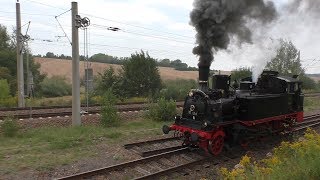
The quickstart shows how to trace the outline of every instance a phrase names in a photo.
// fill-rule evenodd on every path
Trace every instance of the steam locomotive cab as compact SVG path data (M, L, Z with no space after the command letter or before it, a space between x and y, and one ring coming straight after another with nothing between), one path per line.
M231 141L235 141L245 134L254 134L258 129L262 132L268 132L285 131L287 127L291 127L296 122L303 121L303 94L301 94L301 82L294 77L284 77L273 71L264 71L258 80L257 84L250 81L241 81L239 89L230 90L230 76L224 75L214 75L208 88L195 89L191 90L185 100L182 115L175 118L175 123L169 127L164 125L163 130L165 134L172 130L178 132L184 139L184 143L199 146L215 155L220 153L224 144L224 140Z

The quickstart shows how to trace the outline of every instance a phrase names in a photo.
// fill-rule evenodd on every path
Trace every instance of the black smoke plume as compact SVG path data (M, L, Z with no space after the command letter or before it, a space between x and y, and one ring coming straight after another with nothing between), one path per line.
M266 2L263 0L195 0L193 4L194 8L190 15L191 20L190 24L195 27L197 32L196 37L196 42L198 45L193 49L193 53L199 56L199 81L207 81L210 66L213 59L213 53L221 49L227 49L231 38L238 40L239 44L252 42L251 37L252 33L247 26L247 22L254 20L264 24L270 22L276 18L277 14L274 4L270 1Z

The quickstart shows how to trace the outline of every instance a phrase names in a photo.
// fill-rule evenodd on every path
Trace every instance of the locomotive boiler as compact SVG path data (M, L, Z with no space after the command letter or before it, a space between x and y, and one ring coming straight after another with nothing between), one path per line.
M208 68L204 70L199 67L199 89L192 89L185 99L183 109L181 116L176 116L173 124L169 126L163 126L163 132L167 134L171 131L175 131L175 134L182 138L184 145L197 146L214 155L218 155L222 150L224 146L232 146L236 144L244 145L251 139L271 134L277 134L285 132L290 132L295 123L303 121L303 102L304 96L301 91L302 82L297 79L297 76L289 77L279 75L279 73L274 71L263 71L256 84L248 78L242 80L237 88L231 86L230 80L230 76L224 75L213 75L209 82L208 74L209 74Z

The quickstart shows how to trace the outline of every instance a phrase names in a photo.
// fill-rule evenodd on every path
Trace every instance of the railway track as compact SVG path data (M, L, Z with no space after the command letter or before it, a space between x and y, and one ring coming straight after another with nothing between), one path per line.
M320 125L320 114L316 114L308 116L305 117L303 122L297 123L293 129L294 132L305 130L305 129L313 127Z
M57 109L61 109L72 108L72 106L38 106L34 106L36 107L31 107L33 111L34 110L44 110ZM11 107L7 108L4 107L0 108L0 112L3 111L13 111L26 110L30 110L30 107ZM148 102L125 102L121 103L117 103L116 105L132 105L145 104ZM320 93L305 93L305 97L315 97L320 96ZM99 104L92 104L88 107L95 108L95 107L98 108L102 106ZM82 104L84 105L81 105L82 108L86 108L86 105Z
M239 150L234 151L232 155L224 153L213 158L204 155L198 152L192 152L188 147L184 147L179 144L178 138L174 137L167 137L169 138L164 138L126 144L125 143L124 147L140 154L142 158L132 161L130 161L116 165L98 169L65 177L57 178L65 180L74 179L85 179L89 178L96 179L152 179L166 176L170 176L175 173L181 174L180 176L188 174L186 169L190 168L191 169L197 166L203 166L200 168L205 168L235 159L240 159L243 153ZM309 127L313 127L320 124L320 114L313 114L315 115L306 116L304 122L299 123L295 126L294 131L300 131Z
M142 157L146 157L170 151L179 149L183 147L181 144L181 141L180 143L179 138L173 137L169 137L167 138L155 139L153 140L138 142L127 144L123 145L125 149L129 149L134 152L141 155Z
M67 106L67 105L65 106L39 106L31 107L33 111L34 110L40 110L57 109L61 109L72 108L72 106ZM30 110L30 107L8 107L6 108L2 107L1 109L0 107L0 111L11 111L26 110ZM115 105L134 105L141 104L145 104L148 102L121 102L123 103L118 103ZM99 104L90 104L89 107L101 107L101 105ZM86 105L82 103L81 108L86 108Z
M0 120L4 119L9 116L18 119L37 118L57 117L58 116L69 116L73 115L71 109L68 109L58 108L56 109L46 109L28 110L10 111L4 112L6 111L0 111L1 112L0 116ZM128 103L130 104L117 104L116 107L119 113L124 112L137 112L142 111L147 109L148 105L148 104L144 103L140 103L136 104ZM90 107L89 111L85 111L79 112L83 115L92 114L97 114L101 112L101 107L99 106L97 107ZM183 102L177 102L177 107L182 107ZM44 110L44 112L39 112L39 110ZM58 110L57 113L53 111ZM50 110L54 112L48 112L46 111L51 111ZM19 112L19 111L23 111L24 112Z
M207 159L206 157L190 151L187 147L182 147L182 148L175 150L151 156L141 158L136 160L130 161L116 165L102 168L77 174L69 176L58 178L60 180L85 179L133 179L137 180L146 179L151 179L159 177L167 174L171 172L177 171L201 163Z
M37 113L21 114L13 114L12 116L17 119L24 119L32 117L33 118L44 118L49 117L66 116L71 116L72 114L73 113L69 111L65 111L63 112L55 112L39 113L35 112ZM118 112L122 112L137 111L145 110L145 107L135 107L133 108L128 107L124 108L117 108L118 110ZM91 110L87 112L86 111L80 112L82 115L91 114L96 114L101 112L99 108L98 110ZM9 116L7 115L0 115L0 119L4 119L5 118Z
M305 93L305 95L304 93L305 97L316 97L320 96L320 93Z
M0 108L0 120L2 120L7 117L11 116L17 119L38 118L56 117L59 116L70 116L72 115L71 106L49 106L47 107L32 107L20 108L14 107L16 108ZM139 102L135 103L118 103L116 106L118 110L118 112L126 112L135 111L133 112L144 110L146 109L147 105L145 102ZM93 105L91 105L87 111L85 111L79 112L83 115L90 114L95 114L100 113L100 110L101 106L97 104ZM305 97L315 97L320 96L320 93L305 93ZM177 102L177 107L182 107L183 103L184 102ZM82 106L82 110L83 109L87 108L84 106ZM52 112L47 112L50 111Z

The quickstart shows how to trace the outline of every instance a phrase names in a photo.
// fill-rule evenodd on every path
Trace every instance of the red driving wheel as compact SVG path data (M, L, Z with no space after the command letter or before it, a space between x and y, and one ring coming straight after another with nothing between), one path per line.
M217 130L219 131L216 131L212 138L209 142L208 147L209 152L214 155L216 155L220 154L223 148L224 144L224 140L225 134L222 130Z

